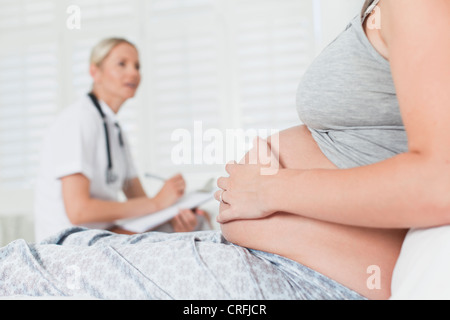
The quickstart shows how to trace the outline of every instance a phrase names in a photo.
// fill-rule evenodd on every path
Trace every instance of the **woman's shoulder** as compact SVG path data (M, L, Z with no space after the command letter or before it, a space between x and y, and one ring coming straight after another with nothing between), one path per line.
M53 125L53 130L62 130L66 131L72 129L77 128L81 130L96 130L101 127L101 119L96 110L92 105L87 95L82 97L81 97L76 101L66 107L60 112L55 121Z
M443 27L443 25L448 26L450 19L450 2L446 0L438 0L434 1L424 0L418 0L414 1L406 0L380 0L378 6L381 10L381 32L383 37L387 43L391 43L392 41L396 41L404 35L413 37L432 33L443 33L448 34L450 31L448 28Z

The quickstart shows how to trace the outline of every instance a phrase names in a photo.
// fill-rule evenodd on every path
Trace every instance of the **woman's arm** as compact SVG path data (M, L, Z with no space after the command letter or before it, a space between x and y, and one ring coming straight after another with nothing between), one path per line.
M290 170L280 169L278 173L270 176L260 175L258 165L226 165L231 177L219 179L219 187L227 190L223 195L224 201L230 204L223 209L218 220L223 223L235 219L251 219L265 217L279 210L321 220L350 225L387 228L429 227L450 223L450 131L447 127L450 120L450 4L447 0L383 0L381 6L383 39L387 46L393 77L408 138L409 151L390 159L373 165L347 170Z
M141 216L155 212L167 207L174 203L183 195L185 187L184 179L178 175L168 180L159 192L154 198L148 198L145 193L138 179L132 179L124 191L129 198L126 202L106 201L93 198L90 195L90 180L81 174L75 174L61 178L62 184L62 190L63 198L67 215L72 224L77 225L96 222L112 222L116 220Z
M146 197L147 195L143 187L139 178L135 178L130 180L126 181L124 186L123 191L127 199L132 199L142 197Z

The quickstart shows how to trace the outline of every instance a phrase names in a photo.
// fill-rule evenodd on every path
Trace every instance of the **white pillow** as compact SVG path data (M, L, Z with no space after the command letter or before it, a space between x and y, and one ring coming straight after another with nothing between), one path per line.
M425 229L411 229L408 233L402 247L400 255L394 270L391 288L392 295L391 300L446 300L450 299L450 226Z

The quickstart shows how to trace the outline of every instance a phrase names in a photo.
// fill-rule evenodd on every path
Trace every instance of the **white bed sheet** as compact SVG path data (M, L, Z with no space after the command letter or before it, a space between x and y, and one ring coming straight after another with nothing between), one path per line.
M442 227L427 229L412 229L408 233L402 248L401 253L394 270L392 285L392 300L450 300L450 226L444 226Z

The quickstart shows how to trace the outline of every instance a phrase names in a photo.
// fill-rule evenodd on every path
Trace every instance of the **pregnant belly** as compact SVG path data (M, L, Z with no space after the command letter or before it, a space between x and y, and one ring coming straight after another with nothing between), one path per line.
M245 247L277 254L296 261L313 269L331 278L371 299L387 299L390 295L390 285L393 268L398 257L405 234L405 230L385 230L353 227L330 223L281 212L264 219L234 221L221 226L224 237L229 241ZM318 168L337 169L322 153L313 139L306 127L302 126L283 131L279 137L279 148L280 162L284 167L301 169ZM373 278L375 270L377 278Z

